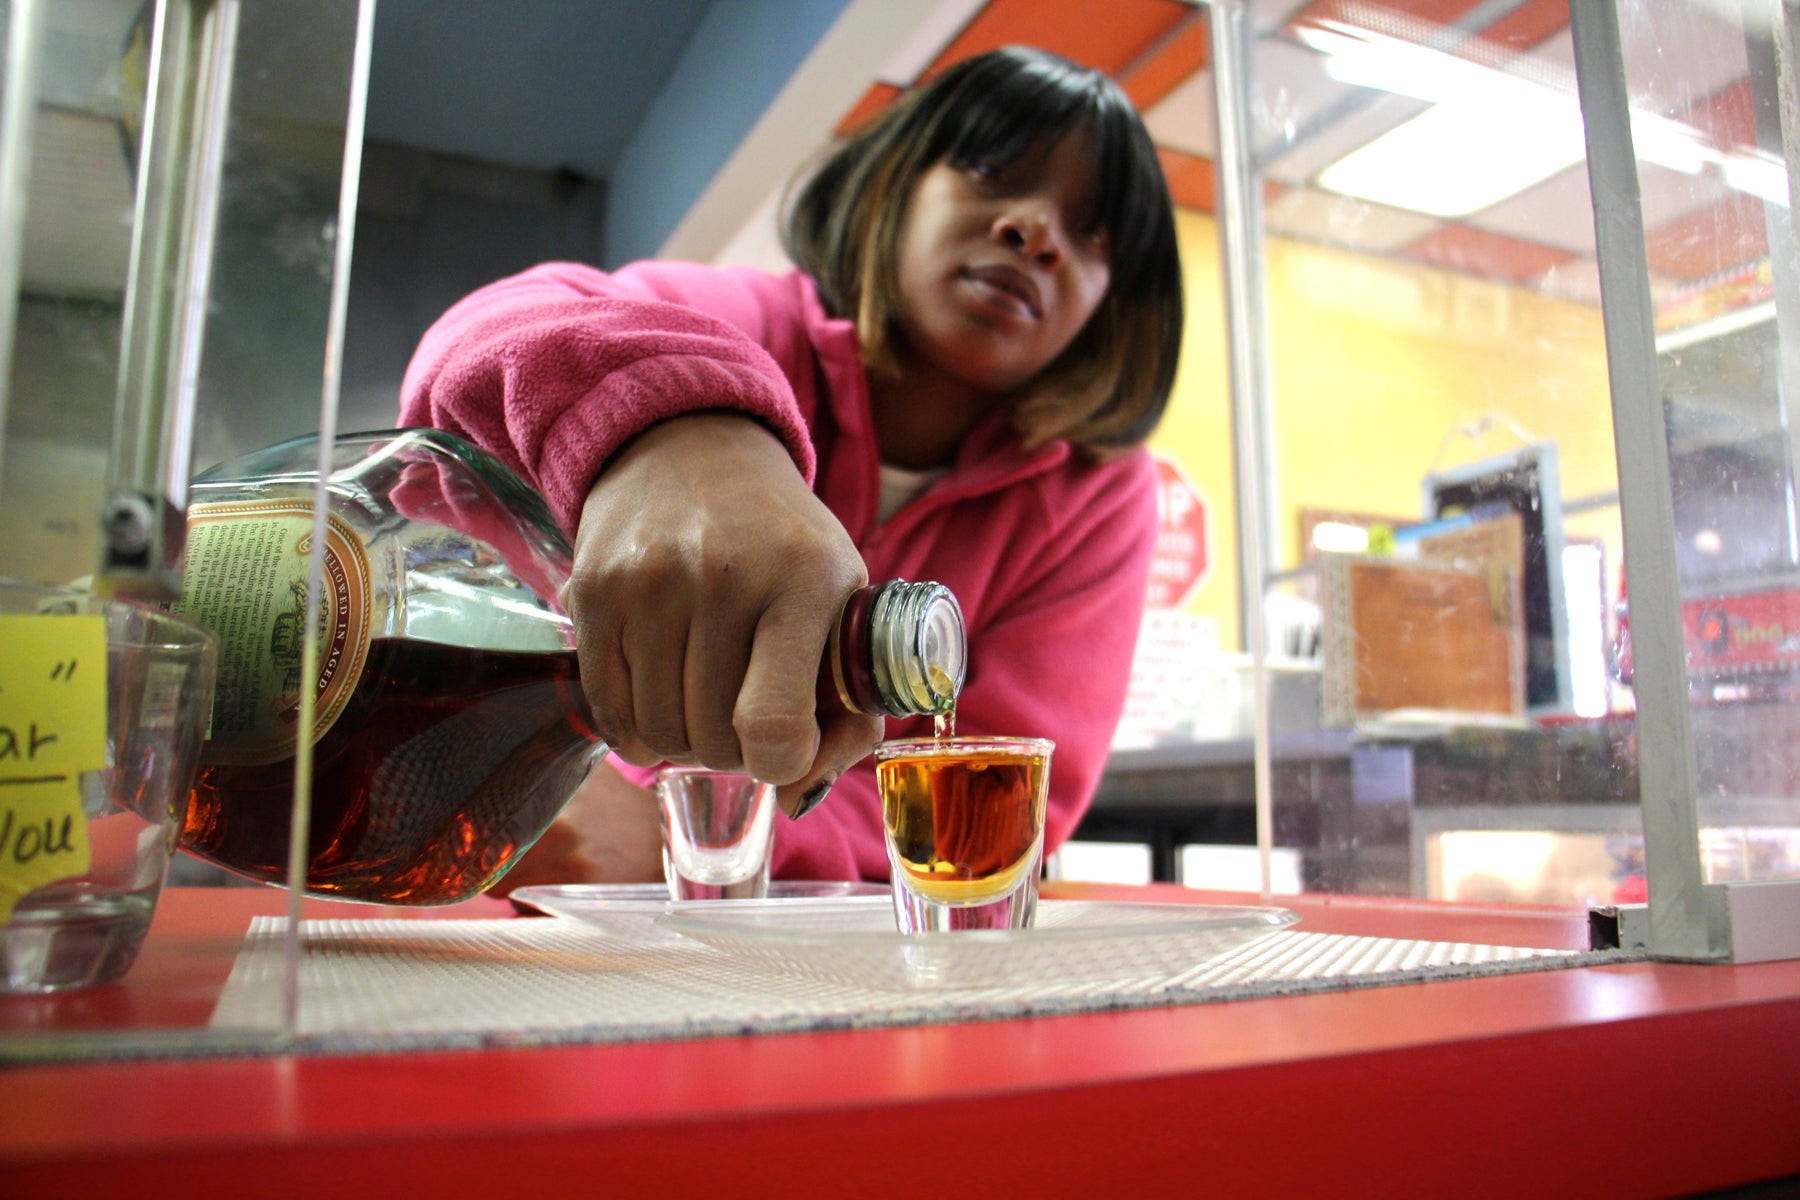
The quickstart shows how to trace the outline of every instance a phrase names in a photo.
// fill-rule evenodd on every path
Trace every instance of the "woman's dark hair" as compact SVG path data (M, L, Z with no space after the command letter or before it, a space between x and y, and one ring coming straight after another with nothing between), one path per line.
M870 370L892 370L897 308L896 250L904 209L921 174L941 162L960 169L982 162L1009 164L1035 147L1078 131L1091 136L1098 213L1110 240L1110 286L1101 304L1074 342L1018 397L1013 422L1030 445L1060 437L1097 451L1140 444L1159 422L1172 386L1183 327L1181 276L1171 200L1154 145L1129 99L1105 74L1037 49L1008 47L965 59L898 100L827 153L815 168L796 180L786 205L781 238L789 257L816 280L828 311L855 320Z

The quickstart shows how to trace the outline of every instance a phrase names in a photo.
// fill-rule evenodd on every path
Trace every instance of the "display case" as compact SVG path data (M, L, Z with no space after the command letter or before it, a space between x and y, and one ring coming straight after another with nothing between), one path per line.
M1215 349L1230 365L1211 423L1231 435L1234 494L1214 518L1237 533L1218 555L1232 584L1154 613L1140 661L1168 676L1165 628L1203 628L1206 650L1186 652L1190 678L1231 682L1229 690L1194 686L1126 728L1084 835L1151 838L1162 872L1176 872L1183 843L1256 841L1266 890L1282 862L1304 890L1620 907L1626 937L1672 956L1702 959L1800 953L1756 930L1800 926L1800 799L1792 652L1800 645L1791 395L1795 256L1785 143L1799 118L1785 64L1796 18L1781 4L1624 0L1616 5L1257 3L1207 5L1216 141L1190 149L1219 161L1216 223L1226 315Z

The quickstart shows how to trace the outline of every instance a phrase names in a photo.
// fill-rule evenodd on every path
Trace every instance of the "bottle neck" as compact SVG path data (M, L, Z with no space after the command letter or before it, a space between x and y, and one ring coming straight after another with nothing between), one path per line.
M832 633L827 655L828 675L832 687L824 693L852 711L864 715L882 715L887 712L875 680L873 661L870 652L870 619L879 587L865 586L849 595Z
M950 591L937 583L893 581L860 589L849 597L834 631L827 655L833 692L840 703L857 713L898 717L952 711L963 680L965 664L965 632L960 608Z

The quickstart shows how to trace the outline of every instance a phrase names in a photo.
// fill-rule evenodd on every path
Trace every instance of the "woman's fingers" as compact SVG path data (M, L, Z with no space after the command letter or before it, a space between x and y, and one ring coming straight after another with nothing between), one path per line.
M626 637L625 654L630 670L632 690L631 701L636 737L660 760L684 764L696 762L688 720L685 672L688 640L695 627L693 615L676 606L652 602L645 605L645 611L634 614Z
M645 764L663 759L745 770L777 784L792 782L814 766L822 744L813 707L820 655L845 597L865 580L863 563L848 536L807 486L779 441L758 423L734 414L702 413L670 420L647 431L616 456L589 494L577 539L575 572L568 592L587 692L601 732L625 761Z
M821 715L819 748L814 761L803 776L793 783L777 789L777 803L791 818L798 819L828 800L830 787L840 775L869 754L883 735L885 724L881 718L865 716L843 710Z
M815 716L818 666L836 611L829 599L804 588L798 588L767 608L755 630L746 669L731 718L745 752L745 769L757 778L780 785L799 779L813 763L821 740Z
M733 716L749 657L750 628L717 620L696 622L691 628L681 682L685 698L685 714L688 737L697 763L716 770L742 770L745 760Z
M564 605L578 631L577 654L581 680L598 735L616 756L634 765L649 766L659 760L638 735L632 696L631 673L624 654L621 631L615 622L605 619L612 612L606 605L588 598L591 587L577 575L564 593Z

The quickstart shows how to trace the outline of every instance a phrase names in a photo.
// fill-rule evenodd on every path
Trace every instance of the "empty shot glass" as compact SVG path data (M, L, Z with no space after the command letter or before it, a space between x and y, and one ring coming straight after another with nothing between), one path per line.
M670 897L675 900L762 899L767 893L772 844L773 816L776 810L775 787L742 773L712 771L693 767L666 767L658 772L655 785L660 807L664 866Z
M189 803L215 685L216 644L207 630L170 614L83 591L0 579L0 995L47 993L105 984L126 974L146 938Z
M875 753L897 925L903 934L966 929L1021 929L1029 927L1035 914L1053 743L1045 739L1004 737L898 739L880 744Z

